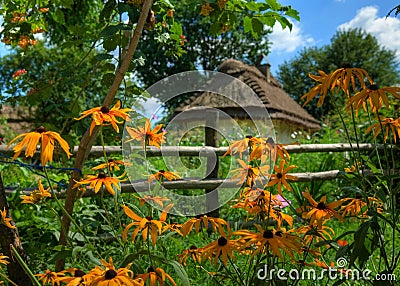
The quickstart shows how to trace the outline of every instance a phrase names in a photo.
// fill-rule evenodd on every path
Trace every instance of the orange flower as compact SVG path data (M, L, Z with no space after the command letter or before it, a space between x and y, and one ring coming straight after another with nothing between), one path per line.
M90 279L90 284L86 285L106 286L121 285L144 286L144 282L140 278L133 279L134 273L130 270L131 264L129 264L125 267L116 269L114 265L111 256L107 263L103 258L101 262L104 267L97 266L93 269L87 274L89 281Z
M341 200L327 204L326 203L326 196L322 197L319 203L314 200L309 192L303 192L303 196L308 200L311 205L306 207L311 210L303 213L303 219L310 219L310 225L313 225L315 220L319 229L322 228L323 221L327 220L335 216L338 220L343 221L343 217L334 209L338 207L344 202Z
M81 113L82 116L74 120L79 120L88 116L91 115L93 119L90 128L90 134L92 133L93 129L96 125L106 125L103 123L110 123L116 132L119 132L119 128L117 124L123 123L118 121L116 117L119 117L126 121L128 121L130 118L127 112L130 112L134 110L128 108L120 109L121 105L121 101L119 99L112 109L106 106L98 107L90 109Z
M53 272L48 269L44 272L46 273L38 274L36 274L34 275L38 277L38 281L42 281L42 285L50 284L50 282L53 286L56 285L60 285L60 282L57 280L64 275L63 273L59 273Z
M2 224L8 227L9 228L16 228L16 226L12 225L11 224L12 219L11 218L7 218L7 212L5 208L4 209L2 212L0 209L0 224Z
M150 281L149 286L157 286L159 281L161 286L165 285L165 283L168 279L171 284L175 286L177 285L171 276L165 272L162 268L157 268L149 267L148 272L144 274L139 274L138 273L137 278L142 279L144 284L148 279Z
M366 201L363 197L359 196L356 196L356 198L349 198L343 199L343 201L345 205L342 205L340 211L342 212L342 216L344 217L349 216L357 216L360 218L366 218L369 216L367 215L368 209L368 204L372 205L375 205L378 210L378 212L380 212L379 210L382 210L382 203L379 199L372 197L368 197L368 203Z
M210 3L207 2L203 5L202 5L201 9L200 14L204 16L209 16L212 11L214 11L214 9L215 8L211 7Z
M366 111L366 103L368 102L372 109L372 112L375 112L382 107L383 102L387 108L389 105L389 101L386 93L391 94L398 99L400 99L400 87L386 87L378 88L376 84L371 84L369 87L362 90L349 99L347 104L346 109L349 109L351 105L356 111L362 106Z
M82 185L89 184L91 185L89 187L94 189L95 195L99 191L102 186L104 185L106 189L111 195L115 195L115 190L114 192L113 185L114 185L117 190L121 190L120 189L119 183L124 181L120 179L125 175L125 173L118 177L111 177L107 176L104 172L101 172L97 175L87 175L86 179L84 179L76 183L73 188L76 188Z
M162 224L166 224L167 212L173 207L172 203L165 208L160 216L160 220L156 220L149 216L143 218L139 216L126 206L124 204L122 207L126 215L133 220L124 230L122 236L123 239L126 239L129 231L132 226L137 226L132 235L132 242L134 242L136 237L141 230L142 232L142 237L144 242L148 239L148 235L150 235L154 246L156 244L157 236L162 234L163 230Z
M293 232L299 235L303 234L303 241L305 245L309 245L313 241L317 242L321 241L332 240L332 237L335 233L333 229L329 227L324 225L325 221L323 221L322 227L318 227L317 223L309 224L310 225L300 227L296 229L291 230L291 232Z
M237 153L239 153L240 158L242 158L242 153L248 151L250 150L248 149L253 149L256 145L257 144L261 142L259 138L253 137L249 135L245 138L241 140L235 141L229 146L228 151L222 156L231 155Z
M348 241L344 240L338 240L337 242L339 246L343 247L344 246L348 245Z
M262 183L262 181L261 176L265 176L269 175L267 173L270 167L266 165L261 167L254 167L250 165L247 165L243 160L239 159L237 160L241 166L242 167L231 171L233 175L232 179L236 180L239 176L239 180L238 185L242 184L245 180L247 186L252 187L257 179Z
M203 261L214 258L214 265L217 265L216 264L219 259L220 258L223 264L226 266L228 262L228 256L234 259L234 256L232 251L237 249L238 248L237 244L237 240L231 240L230 237L221 236L220 238L213 242L207 245L202 248L201 256Z
M4 256L3 253L0 253L0 266L1 268L1 264L5 265L9 264L9 261L6 259L10 258L8 256Z
M384 118L381 118L380 122L374 124L368 127L365 134L369 134L374 128L374 134L373 136L375 140L381 131L383 127L385 131L384 136L384 141L385 143L388 137L389 131L390 129L393 133L393 137L395 144L398 136L400 139L400 118L395 119L391 118L387 118L383 117Z
M196 246L192 245L189 249L185 249L181 254L178 254L179 259L179 263L183 265L187 265L186 261L190 256L196 264L201 264L202 260L202 256L201 255L203 251L203 248L197 248Z
M16 71L15 71L12 76L14 79L18 79L21 75L23 75L27 73L26 69L20 69Z
M270 180L267 184L266 187L271 187L269 186L277 185L278 192L281 196L282 194L282 184L287 189L292 192L292 189L287 180L289 180L293 181L297 180L297 177L292 175L287 174L291 169L296 168L298 167L294 165L287 166L289 167L284 168L284 164L287 162L285 160L281 160L279 166L275 165L274 168L276 174L271 174L270 176Z
M166 132L158 133L157 132L161 130L162 126L162 124L157 125L152 131L151 128L150 119L146 119L145 127L140 127L136 129L136 128L127 127L127 131L130 136L131 136L132 140L142 141L143 147L148 146L155 146L159 148L161 143L165 143L165 139L164 136ZM130 140L126 141L129 142Z
M136 196L139 200L140 205L144 205L147 202L151 202L155 203L161 207L163 207L163 202L170 200L166 197L163 197L148 195L142 197Z
M57 272L57 276L61 276L66 274L67 273L71 275L69 276L65 275L67 276L60 277L56 279L56 282L61 283L66 283L66 286L90 285L91 285L90 282L89 275L87 274L83 271L79 269L75 268L70 268L65 270L58 273Z
M203 224L203 227L207 229L211 226L214 232L218 231L221 236L225 236L226 235L223 226L224 226L228 227L227 228L229 232L230 230L229 224L223 219L219 218L208 217L205 215L199 218L192 218L184 223L181 228L181 232L184 237L186 237L192 230L194 226L197 234L200 230L201 224Z
M177 173L168 171L160 170L159 171L149 176L148 181L149 183L155 180L162 182L165 179L170 180L168 181L174 180L181 179L179 175Z
M53 158L53 153L56 140L67 155L68 158L72 155L69 151L69 146L67 142L56 132L48 131L42 126L41 126L35 130L37 131L21 134L16 137L9 142L7 148L18 139L23 138L13 149L15 153L13 157L13 160L17 158L26 146L25 155L27 157L33 157L37 147L39 140L41 143L41 160L42 166L45 166L48 161L52 162Z
M268 229L264 230L261 226L255 225L259 232L260 233L254 233L250 231L246 230L240 230L233 233L242 237L246 242L241 245L239 249L241 250L255 245L256 249L251 256L253 257L260 251L264 253L267 249L271 250L272 254L279 257L282 261L283 259L282 251L288 255L293 259L293 253L298 252L301 246L298 237L284 232L280 230L276 231L273 229Z
M35 204L39 202L45 198L46 197L51 197L51 195L49 192L50 188L49 188L46 190L44 190L44 188L40 180L38 182L38 190L35 190L31 192L29 196L27 195L25 195L21 196L22 202L23 203L31 204Z
M263 164L269 156L274 163L279 157L283 160L288 161L290 160L290 156L286 149L285 148L286 144L275 144L274 140L273 139L269 137L270 138L262 138L257 146L253 148L252 152L250 154L249 160L251 161L255 159L260 159Z
M125 162L121 160L108 159L108 162L106 163L101 164L92 168L92 170L106 169L110 169L110 171L119 171L120 169L119 165L127 166L131 166L132 164L128 162Z

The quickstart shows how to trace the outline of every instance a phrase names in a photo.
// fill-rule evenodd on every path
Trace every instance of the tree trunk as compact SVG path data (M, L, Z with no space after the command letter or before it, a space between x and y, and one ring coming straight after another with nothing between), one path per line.
M29 277L21 266L16 259L12 259L13 255L11 251L10 245L13 245L14 247L25 262L26 262L26 255L22 247L19 237L17 228L12 229L2 224L0 226L0 245L2 253L10 258L9 261L11 262L7 265L8 277L18 285L28 286L33 284L32 283ZM0 208L2 211L5 209L7 213L7 217L11 217L8 206L6 198L5 189L2 181L1 172L0 174ZM10 224L14 225L13 220Z

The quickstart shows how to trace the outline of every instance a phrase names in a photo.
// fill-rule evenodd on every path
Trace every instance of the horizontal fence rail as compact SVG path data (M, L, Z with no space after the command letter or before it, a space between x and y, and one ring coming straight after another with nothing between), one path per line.
M400 145L386 145L380 144L376 145L367 143L362 143L358 145L355 143L350 144L348 143L335 143L333 144L290 144L285 146L285 149L290 153L306 153L329 152L345 152L353 150L368 151L374 151L375 149L384 150L384 148L400 150ZM228 147L193 146L164 146L159 149L151 146L147 148L146 156L174 156L178 155L183 156L198 156L207 157L209 154L214 153L220 157L228 151ZM103 146L93 146L89 154L90 157L100 157L104 155L104 151L107 155L122 154L122 146L105 146L103 151ZM0 153L11 157L14 153L11 145L8 149L6 145L0 145ZM144 149L140 146L134 146L124 152L140 152ZM78 146L74 146L72 153L75 155L78 149Z

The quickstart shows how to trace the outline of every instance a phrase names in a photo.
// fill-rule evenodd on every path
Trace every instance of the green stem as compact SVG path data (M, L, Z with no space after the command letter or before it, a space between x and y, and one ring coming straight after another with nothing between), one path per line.
M72 222L84 239L87 244L100 256L100 255L94 247L92 243L88 239L80 227L77 223L72 217L65 209L62 205L57 196L55 192L49 177L46 166L44 166L43 169L51 191L52 196L62 211L64 215L68 217L68 219Z
M5 275L1 273L0 272L0 277L2 277L6 281L11 284L15 286L19 286L11 280Z
M234 269L238 278L241 283L241 284L245 286L244 280L243 279L235 264L233 262L230 256L228 254L228 259L230 263Z
M30 278L33 284L37 286L41 286L41 285L37 279L28 266L21 257L18 252L13 245L10 245L10 248L12 252L14 257L16 258L18 262L24 270L25 272Z

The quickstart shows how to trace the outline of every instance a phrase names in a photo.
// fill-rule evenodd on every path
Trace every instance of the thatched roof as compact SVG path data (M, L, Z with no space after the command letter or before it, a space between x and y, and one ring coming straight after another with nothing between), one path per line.
M257 68L232 59L228 59L221 64L218 71L232 76L240 80L246 84L252 89L262 102L270 115L271 119L285 121L294 125L298 126L299 129L308 129L314 131L320 129L319 121L314 118L288 95L282 88L278 81L269 72L269 66L265 65L261 67ZM245 118L246 114L241 107L234 102L244 103L247 108L256 108L261 104L258 102L253 102L252 97L245 94L235 94L233 85L231 93L235 99L233 101L224 96L209 92L205 92L199 95L195 95L190 98L175 110L175 114L189 110L200 110L210 108L217 108L224 111L232 116L240 118Z

